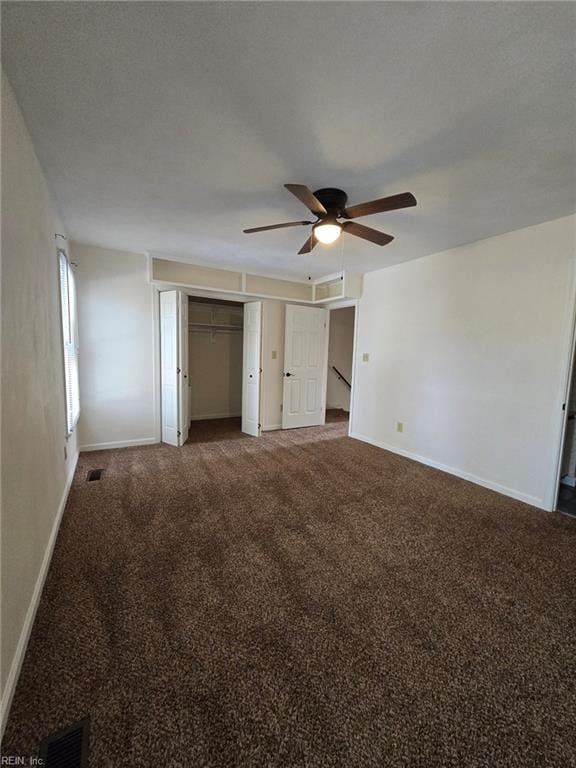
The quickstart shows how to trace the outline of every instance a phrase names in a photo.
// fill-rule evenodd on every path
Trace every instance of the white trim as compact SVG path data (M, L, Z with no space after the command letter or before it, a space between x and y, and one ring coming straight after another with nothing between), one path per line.
M313 279L312 282L313 285L317 285L325 282L329 282L333 280L337 279L343 276L344 270L341 270L336 272Z
M160 347L160 305L159 292L156 287L152 284L152 315L153 333L152 346L153 394L153 418L155 442L161 442L161 402Z
M355 311L354 315L353 352L352 361L351 382L349 408L349 426L348 435L351 436L353 429L353 423L355 410L356 390L356 374L357 352L357 342L359 322L359 316L360 302L357 298L354 302Z
M560 488L563 452L566 434L569 401L572 378L575 367L576 325L576 270L573 263L572 268L573 272L570 291L569 314L566 320L566 329L565 350L563 368L562 388L559 394L558 407L561 415L558 429L557 446L553 461L553 484L547 500L547 510L556 511Z
M266 431L274 431L283 429L281 424L275 424L273 425L263 426L261 427L261 431L265 432Z
M311 299L307 299L274 295L269 293L243 292L237 289L212 288L208 286L179 282L181 281L169 281L153 279L151 282L160 290L181 289L189 295L204 295L216 297L219 294L225 295L225 300L236 300L232 297L238 297L238 301L244 300L244 304L254 300L273 300L312 306L315 304L324 303L330 299L319 300L316 302ZM255 277L264 277L266 276L252 275ZM292 282L296 283L296 281L283 281L286 282ZM305 284L298 282L298 285Z
M241 412L237 412L233 413L219 413L205 414L190 416L190 421L212 420L216 419L235 418L243 416Z
M135 447L159 443L160 441L154 435L154 437L102 443L84 445L79 447L79 451L83 452L103 450L122 448Z
M485 479L473 474L441 463L414 453L373 439L361 434L350 431L349 434L350 437L413 460L489 489L549 512L549 508L545 500L502 485Z
M67 477L65 486L53 524L28 608L26 614L16 649L12 661L0 703L0 740L3 736L11 705L34 622L52 557L61 522L74 476L78 458L78 452L73 460Z
M330 311L357 306L358 299L346 299L332 299L330 304L324 307Z
M198 262L147 254L148 264L148 281L160 291L166 290L180 289L189 295L211 296L220 298L224 300L249 301L253 299L273 300L328 308L329 305L341 302L340 306L350 306L346 302L358 298L361 294L361 286L348 297L346 285L354 279L359 279L363 277L360 273L355 273L345 270L313 280L304 280L291 277L272 276L260 273L240 272L222 268L217 268ZM153 259L184 263L206 269L215 269L235 275L240 277L240 288L219 288L203 284L189 283L178 281L168 281L153 277ZM268 280L290 283L297 286L307 285L312 288L311 298L290 297L268 293L260 293L247 291L247 277L262 278ZM331 282L340 278L342 289L338 296L328 296L320 299L316 298L316 287L327 282Z
M156 259L166 261L172 261L214 270L228 272L238 275L243 275L283 281L309 285L313 282L308 277L304 278L300 278L292 274L277 272L265 272L260 271L256 272L243 270L229 266L218 265L201 259L195 259L192 262L189 257L178 255L168 255L153 251L146 251L145 253L151 260ZM317 278L321 280L325 278Z

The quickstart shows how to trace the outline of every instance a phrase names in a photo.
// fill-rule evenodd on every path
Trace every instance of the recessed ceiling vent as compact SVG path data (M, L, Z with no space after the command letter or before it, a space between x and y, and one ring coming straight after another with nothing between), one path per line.
M58 731L53 733L44 738L41 743L39 756L42 761L41 765L45 768L88 768L89 734L90 719L86 718Z

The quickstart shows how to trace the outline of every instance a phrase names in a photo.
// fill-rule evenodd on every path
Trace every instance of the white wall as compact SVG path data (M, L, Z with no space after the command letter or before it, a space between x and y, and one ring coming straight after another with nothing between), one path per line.
M1 476L2 508L2 626L1 648L2 726L5 720L44 579L77 456L75 434L66 442L62 346L56 242L53 234L64 231L8 80L2 75L2 453Z
M553 469L558 452L570 343L576 217L571 216L478 242L366 275L363 295L359 303L352 435L436 465L544 508L551 504L555 479ZM396 421L404 422L404 433L396 432ZM362 362L362 353L369 353L369 362Z
M350 383L352 376L355 307L346 307L339 309L331 310L330 316L328 362L326 408L337 408L350 411L350 389L338 376L332 368L334 365Z
M262 359L261 398L261 421L263 430L280 429L282 422L283 378L284 353L285 313L286 303L281 301L263 300Z
M147 281L147 263L144 254L115 251L77 243L72 243L72 253L75 260L79 303L80 368L80 392L82 408L79 426L80 448L85 450L153 442L157 440L154 389L154 335L153 288Z

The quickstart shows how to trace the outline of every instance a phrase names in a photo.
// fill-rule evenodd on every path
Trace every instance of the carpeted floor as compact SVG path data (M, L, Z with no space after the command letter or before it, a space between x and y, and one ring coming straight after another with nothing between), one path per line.
M5 754L36 754L41 736L88 714L92 717L90 768L253 767L565 768L576 765L576 521L537 510L451 476L346 437L346 424L337 419L325 427L269 433L258 440L238 434L236 421L195 424L190 441L182 450L160 445L81 455L5 736ZM106 468L101 482L85 482L88 468Z

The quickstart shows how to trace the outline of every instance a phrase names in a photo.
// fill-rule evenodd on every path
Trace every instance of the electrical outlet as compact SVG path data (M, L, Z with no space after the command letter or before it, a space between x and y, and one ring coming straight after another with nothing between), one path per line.
M272 350L271 356L272 354L272 359L277 359L277 352L276 350Z
M369 353L366 352L362 354L362 361L365 362L369 362Z
M404 425L403 422L399 421L396 424L396 431L399 433L403 433L404 429Z

